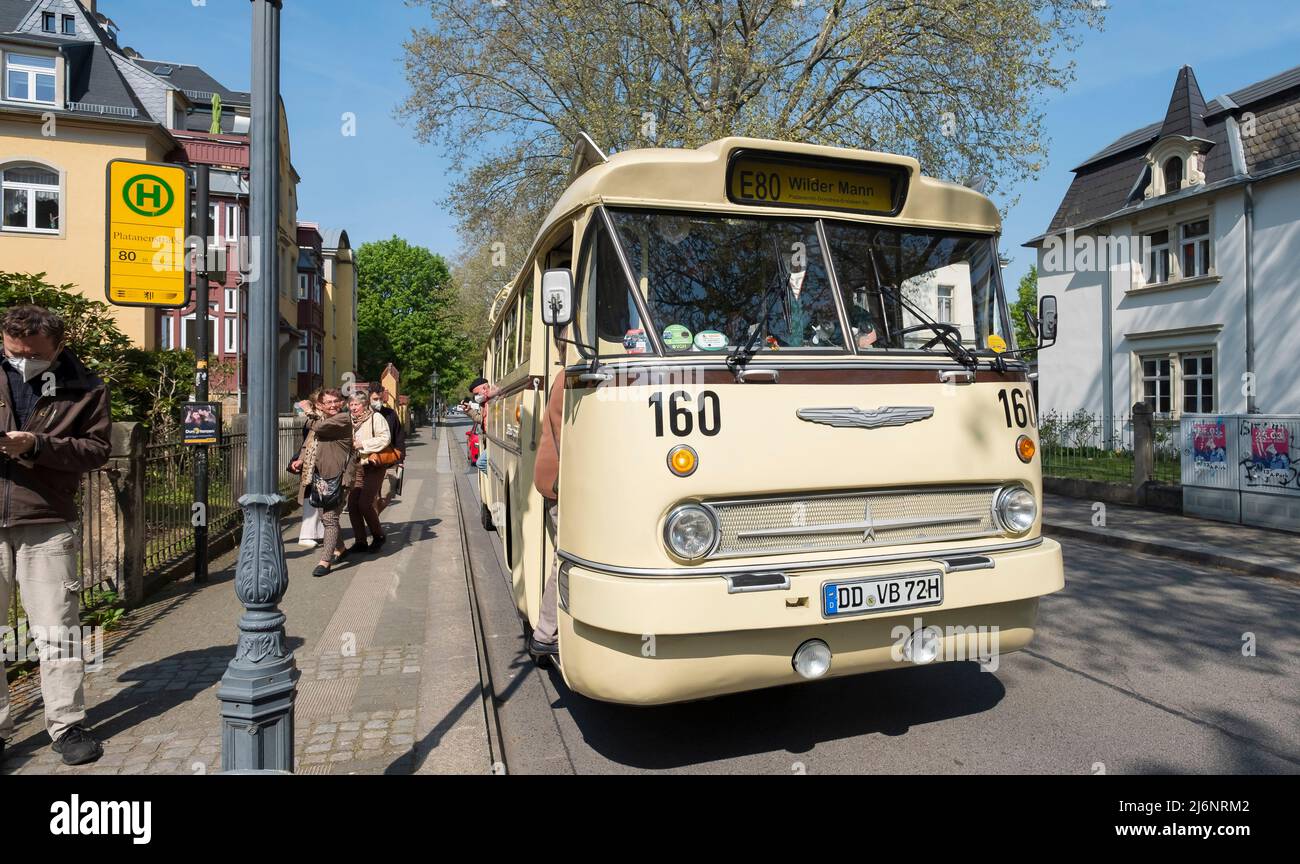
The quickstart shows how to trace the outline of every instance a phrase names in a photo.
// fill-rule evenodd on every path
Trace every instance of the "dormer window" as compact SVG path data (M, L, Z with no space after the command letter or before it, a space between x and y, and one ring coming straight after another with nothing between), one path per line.
M52 105L56 104L56 59L52 57L7 53L5 57L5 98L13 101L34 102Z
M76 36L76 20L74 15L62 15L62 31L63 35Z
M1178 156L1173 156L1164 162L1164 182L1165 194L1170 194L1179 191L1183 184L1183 159Z
M41 17L42 31L49 33L56 33L56 14L52 12L43 12Z

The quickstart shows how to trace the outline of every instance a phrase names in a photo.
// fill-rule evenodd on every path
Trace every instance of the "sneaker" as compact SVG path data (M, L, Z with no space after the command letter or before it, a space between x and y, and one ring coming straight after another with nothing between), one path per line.
M297 545L301 548L310 549L316 548L321 544L317 541L308 539L309 540L300 540Z
M52 750L62 755L64 763L68 765L81 765L98 760L103 754L103 750L100 744L89 731L80 726L74 726L69 729L57 740L52 743Z

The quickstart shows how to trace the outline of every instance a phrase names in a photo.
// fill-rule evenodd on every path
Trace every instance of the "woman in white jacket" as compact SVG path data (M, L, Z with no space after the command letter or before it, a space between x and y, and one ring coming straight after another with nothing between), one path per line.
M391 445L390 429L384 417L371 411L367 392L357 391L349 397L349 409L353 424L353 439L357 463L357 474L348 497L348 509L354 535L354 542L350 552L376 551L386 539L376 505L376 501L385 470L383 466L372 463L371 458ZM367 542L367 527L371 536Z

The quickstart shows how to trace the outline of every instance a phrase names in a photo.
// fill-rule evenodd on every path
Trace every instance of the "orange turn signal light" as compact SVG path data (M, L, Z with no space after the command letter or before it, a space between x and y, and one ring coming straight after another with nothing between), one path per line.
M1016 452L1021 461L1028 464L1033 458L1036 452L1036 446L1032 439L1026 435L1020 435L1016 442Z
M698 466L698 455L692 448L686 445L677 445L668 452L668 466L671 472L677 476L684 477L693 474Z

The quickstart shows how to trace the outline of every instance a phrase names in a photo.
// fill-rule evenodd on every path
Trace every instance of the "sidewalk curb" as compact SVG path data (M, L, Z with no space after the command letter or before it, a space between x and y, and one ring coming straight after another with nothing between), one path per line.
M1140 539L1113 532L1105 532L1045 521L1043 525L1044 532L1123 548L1173 559L1227 570L1245 575L1276 579L1300 585L1300 572L1264 564L1257 564L1230 556L1187 549L1183 547Z

